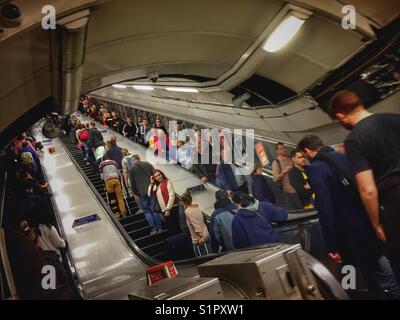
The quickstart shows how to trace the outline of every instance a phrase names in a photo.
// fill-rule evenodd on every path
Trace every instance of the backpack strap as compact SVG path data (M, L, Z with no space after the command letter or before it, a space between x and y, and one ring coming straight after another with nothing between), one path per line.
M340 159L329 153L329 149L323 147L318 153L315 158L320 160L326 162L329 166L337 174L339 178L341 183L348 193L352 195L357 197L359 196L358 191L354 177L350 171L346 168L344 163Z

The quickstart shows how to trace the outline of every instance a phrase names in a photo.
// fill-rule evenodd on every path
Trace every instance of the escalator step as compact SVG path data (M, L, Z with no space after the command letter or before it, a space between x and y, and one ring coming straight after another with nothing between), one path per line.
M168 231L167 230L163 230L162 232L152 235L147 235L141 238L138 238L134 240L136 244L140 247L145 247L149 246L154 243L157 243L166 239L168 235Z
M144 218L139 220L123 225L124 229L128 231L127 232L133 231L140 228L147 226L148 226L148 223L146 219Z
M147 254L151 256L154 256L160 254L160 252L166 251L165 250L165 241L160 241L158 242L157 242L142 248L140 249L143 251Z
M142 214L137 214L131 215L119 220L122 225L124 226L136 221L144 219L144 214L140 213Z
M133 240L143 237L150 234L151 228L151 227L147 225L147 226L141 228L128 232L129 235L132 239Z

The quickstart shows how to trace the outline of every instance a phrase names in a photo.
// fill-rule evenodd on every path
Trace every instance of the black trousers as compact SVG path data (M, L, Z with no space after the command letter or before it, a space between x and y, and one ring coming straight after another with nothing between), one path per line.
M394 272L400 282L400 176L397 177L392 177L387 179L379 186L380 204L382 211L382 222L387 240L386 244L388 251L387 255Z

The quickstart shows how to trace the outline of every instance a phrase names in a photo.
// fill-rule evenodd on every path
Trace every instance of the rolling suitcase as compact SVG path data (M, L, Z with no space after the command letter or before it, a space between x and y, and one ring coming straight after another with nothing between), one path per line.
M196 244L196 252L198 255L200 257L204 255L208 255L210 253L206 244L206 242L205 242L201 244Z

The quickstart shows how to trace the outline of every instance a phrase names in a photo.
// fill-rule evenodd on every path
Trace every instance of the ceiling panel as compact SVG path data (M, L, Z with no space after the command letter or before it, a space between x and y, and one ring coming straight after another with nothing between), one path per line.
M363 36L355 31L342 29L340 23L319 14L314 14L304 25L292 41L285 47L278 52L274 53L265 53L266 57L257 72L264 76L287 86L296 92L300 92L306 88L319 78L349 57L364 44L361 40Z
M93 9L88 34L88 48L102 43L132 36L159 33L198 31L204 32L219 33L255 38L265 27L285 3L275 0L217 0L188 1L184 0L173 0L167 1L163 0L143 1L121 0L108 2Z
M242 39L236 39L221 37L217 35L195 34L188 33L186 34L161 34L153 37L147 37L136 41L126 42L121 42L112 46L94 50L87 52L84 70L84 79L91 78L112 72L122 71L126 68L138 68L149 65L158 64L169 64L192 63L193 65L205 63L206 64L225 65L228 67L235 62L251 43L250 41Z

